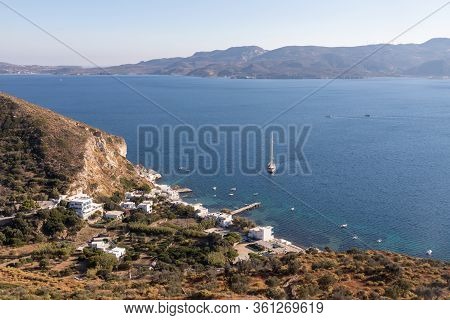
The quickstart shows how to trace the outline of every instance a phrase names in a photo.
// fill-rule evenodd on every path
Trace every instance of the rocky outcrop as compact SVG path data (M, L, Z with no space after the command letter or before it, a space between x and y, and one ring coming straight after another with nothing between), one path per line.
M116 191L123 191L131 186L146 183L138 174L134 165L126 159L127 147L123 138L109 134L80 122L68 118L49 110L4 93L0 93L0 207L8 203L12 203L18 198L31 198L39 200L59 194L81 191L94 195L110 195Z

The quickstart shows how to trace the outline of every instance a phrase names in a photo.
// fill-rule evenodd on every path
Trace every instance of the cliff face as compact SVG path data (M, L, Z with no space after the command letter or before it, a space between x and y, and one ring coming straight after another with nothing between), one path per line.
M134 166L126 159L127 147L124 139L120 137L108 135L97 130L95 133L88 137L84 145L83 169L77 173L72 182L69 188L70 192L85 191L96 194L109 195L116 191L123 191L124 187L124 181L135 181L140 184L140 179L137 175Z
M126 158L126 144L123 138L114 136L46 109L9 95L0 92L0 207L24 198L43 199L65 193L81 191L96 195L109 195L117 191L121 191L133 184L141 184L145 182L137 173L134 167Z

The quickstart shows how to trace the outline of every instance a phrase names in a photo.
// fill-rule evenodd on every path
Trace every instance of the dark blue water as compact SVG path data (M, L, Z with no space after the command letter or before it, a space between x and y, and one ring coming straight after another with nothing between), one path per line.
M196 190L191 200L197 200L215 208L233 207L258 200L263 202L263 206L247 215L259 223L274 225L276 235L306 246L329 246L335 249L354 247L385 249L420 256L432 248L434 258L450 260L450 81L418 79L339 80L276 120L276 124L285 126L292 124L313 126L304 150L313 173L309 176L274 175L272 182L261 176L244 176L237 171L233 176L172 175L165 177L166 181L179 183ZM260 125L325 82L325 80L239 80L152 76L148 77L121 77L121 79L165 108L182 120L194 126L205 124L251 124ZM173 117L163 112L115 79L101 77L0 76L0 89L123 137L127 140L130 160L137 161L137 126L141 124L163 125L178 123ZM230 187L238 187L234 197L228 197ZM347 231L338 227L342 222L349 225ZM357 234L360 240L352 240L352 234ZM211 186L218 186L215 193Z

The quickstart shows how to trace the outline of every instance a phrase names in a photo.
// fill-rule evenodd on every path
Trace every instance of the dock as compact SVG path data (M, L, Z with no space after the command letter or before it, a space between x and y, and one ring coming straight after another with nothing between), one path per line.
M230 212L231 215L239 214L240 213L251 210L257 208L261 206L261 202L255 202L257 203L253 203L240 208Z

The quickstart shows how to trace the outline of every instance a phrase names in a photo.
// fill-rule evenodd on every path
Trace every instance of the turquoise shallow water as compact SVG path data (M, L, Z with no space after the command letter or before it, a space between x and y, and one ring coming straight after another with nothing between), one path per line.
M216 176L190 175L182 174L165 176L165 182L178 182L195 190L190 200L199 201L214 208L233 207L260 200L264 206L245 214L260 223L273 225L277 235L302 245L345 249L350 247L377 248L423 256L426 250L432 249L434 258L450 260L450 81L418 79L370 79L337 81L276 121L280 125L311 125L312 129L304 150L312 171L309 176L280 174L270 177L281 189L263 177L242 175L236 169L234 175L228 176L221 172ZM251 124L260 125L325 82L327 80L239 80L154 76L144 77L120 77L125 81L194 127L206 124ZM177 123L174 119L114 79L106 77L0 76L0 89L123 137L127 140L130 160L137 161L137 125L148 124L159 126ZM240 157L236 154L228 166L237 166ZM234 198L227 196L231 187L237 187ZM341 223L348 223L348 230L338 228ZM352 240L352 234L358 234L359 240ZM281 146L276 146L276 152L282 153ZM384 241L379 244L375 241L380 238Z

